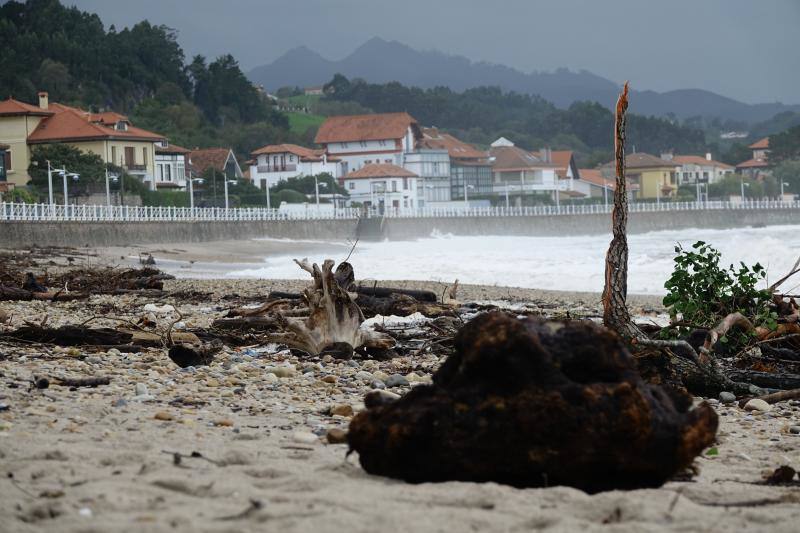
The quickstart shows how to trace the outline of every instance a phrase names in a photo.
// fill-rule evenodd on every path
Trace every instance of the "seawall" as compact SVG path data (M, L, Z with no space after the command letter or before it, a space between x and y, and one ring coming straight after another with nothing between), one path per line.
M133 244L147 244L233 240L270 237L300 240L331 240L342 241L356 237L366 240L386 239L407 240L429 236L433 231L458 235L500 235L545 236L602 234L610 232L610 214L593 214L589 215L518 216L512 217L399 218L351 220L304 220L217 222L0 222L0 248L20 248L32 246L121 246ZM726 229L737 227L800 224L800 209L763 209L746 209L648 212L629 214L629 233L696 228Z

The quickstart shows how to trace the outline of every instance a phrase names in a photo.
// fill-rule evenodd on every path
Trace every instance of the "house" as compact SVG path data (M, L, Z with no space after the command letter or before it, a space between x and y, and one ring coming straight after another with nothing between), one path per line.
M693 155L675 155L668 153L663 153L660 158L666 161L670 161L675 164L675 169L678 185L694 185L698 183L716 183L729 174L733 174L734 167L713 159L709 152L705 156Z
M2 198L2 194L8 192L14 188L13 184L8 182L7 179L6 168L10 166L10 146L5 144L0 144L0 198Z
M340 158L342 165L342 175L346 175L369 164L389 164L404 166L404 155L414 152L418 141L422 138L421 130L416 120L405 112L392 113L328 117L320 127L315 138L315 143L321 145L328 157Z
M491 192L496 195L510 195L516 192L522 196L526 194L547 194L555 199L557 193L563 186L560 182L556 171L556 167L552 162L547 162L531 153L508 143L497 144L499 140L494 143L490 150L493 179Z
M736 171L753 179L762 179L770 174L768 159L769 149L769 137L765 137L748 146L753 152L753 157L746 161L740 163L736 165Z
M323 95L323 86L314 86L312 87L308 87L304 89L304 95L309 96Z
M307 148L292 144L281 144L279 145L267 145L252 152L252 163L249 168L250 178L258 188L264 188L268 183L270 187L280 181L305 176L311 176L326 172L337 179L343 175L341 162L338 157L327 155L324 150L318 150Z
M605 199L607 203L613 202L613 193L616 189L616 179L614 176L608 177L607 174L599 169L579 169L580 182L587 184L589 188L589 196L595 198L600 197ZM634 183L627 179L627 188L629 199L631 199L638 194L639 187L638 183Z
M155 146L164 140L164 136L134 127L127 117L113 112L91 113L80 109L49 101L48 93L40 91L38 107L10 98L0 102L0 143L9 145L9 158L6 170L8 181L18 186L26 185L29 180L28 170L32 151L37 145L59 143L71 145L85 152L97 154L106 162L122 167L131 174L152 183L155 172Z
M189 164L188 157L191 150L166 142L168 141L164 140L156 145L155 152L156 167L155 168L155 188L160 189L165 188L184 189L188 186L187 177L187 173L189 170Z
M190 151L188 155L191 162L190 168L193 176L199 177L205 174L209 169L213 169L215 173L221 177L224 173L229 179L243 179L244 175L235 156L230 148L214 148L202 149L196 148Z
M425 203L450 201L454 198L463 198L464 183L472 190L491 194L492 186L492 171L488 152L479 150L449 134L443 133L436 128L422 128L423 137L418 144L418 150L428 150L446 153L448 161L446 165L433 165L430 175L417 173L425 176L423 183L423 196ZM406 168L415 171L416 169L407 164Z
M552 163L555 167L557 176L559 180L560 190L559 194L563 198L581 198L591 196L591 191L588 183L580 181L580 177L579 170L575 161L572 150L555 151L548 148L544 148L537 152L531 152L534 156L538 157L546 162Z
M377 207L382 213L387 207L397 211L416 208L418 195L418 176L412 172L397 165L386 163L374 164L363 165L360 169L351 172L340 179L340 183L350 195L349 199L350 203L357 202L365 206Z
M627 154L625 158L626 178L637 187L632 190L634 199L656 199L676 196L678 187L676 169L673 162L642 152ZM608 179L615 179L615 165L613 161L601 166L601 174Z

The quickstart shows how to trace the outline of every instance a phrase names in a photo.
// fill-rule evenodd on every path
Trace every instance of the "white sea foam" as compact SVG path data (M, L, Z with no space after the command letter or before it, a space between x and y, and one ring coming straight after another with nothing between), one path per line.
M469 237L438 235L415 241L359 243L350 260L359 279L398 279L443 281L450 282L457 278L462 283L583 291L602 291L605 254L611 235L548 237L491 236ZM675 244L680 243L687 247L697 240L704 240L721 250L724 264L743 262L750 265L759 262L767 268L770 278L774 280L788 271L800 254L800 225L719 230L699 229L654 232L629 236L629 292L639 294L662 294L664 283L672 271ZM283 279L295 279L303 275L288 256L271 256L261 267L231 272L229 276Z

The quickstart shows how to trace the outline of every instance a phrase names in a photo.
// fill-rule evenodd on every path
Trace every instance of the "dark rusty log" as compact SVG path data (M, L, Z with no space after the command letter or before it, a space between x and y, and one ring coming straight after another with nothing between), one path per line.
M212 321L212 328L228 330L243 330L272 331L278 328L279 320L273 317L251 316L247 317L222 318Z
M434 385L416 387L396 402L367 409L356 416L349 426L348 442L367 472L418 482L455 480L504 483L520 487L569 485L589 492L659 486L689 466L697 455L714 441L718 420L712 408L705 403L690 411L691 397L645 383L636 371L634 361L617 336L593 324L580 322L548 323L531 318L522 321L501 313L489 313L476 318L461 329L455 340L456 351L434 375Z
M49 328L30 325L20 327L13 331L0 334L0 338L5 338L65 346L104 345L120 345L129 344L134 335L109 328L91 328L84 326L67 325L56 328Z
M439 300L437 296L433 291L405 289L385 287L379 287L357 286L355 291L360 295L364 295L382 298L388 298L392 296L392 294L402 294L416 299L422 302L431 302L435 303Z
M177 365L182 368L193 366L203 366L211 364L213 362L215 354L221 350L222 343L209 343L200 345L180 344L176 344L169 348L168 355L171 360Z
M268 294L267 300L282 299L290 299L297 300L302 299L303 295L299 293L280 291L273 291Z
M395 293L385 298L380 298L362 294L357 294L356 303L361 309L365 317L369 318L377 315L390 316L388 315L403 316L408 316L418 312L427 317L432 318L436 318L440 316L453 316L454 313L451 307L434 302L420 301L409 296L397 293Z
M759 387L786 390L800 388L800 375L794 374L776 374L765 372L738 370L729 372L729 377L733 380L751 383Z

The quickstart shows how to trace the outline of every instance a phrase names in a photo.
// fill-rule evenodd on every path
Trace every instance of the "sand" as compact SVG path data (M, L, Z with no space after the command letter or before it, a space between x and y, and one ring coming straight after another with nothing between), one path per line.
M332 405L349 405L357 412L370 385L356 377L357 372L410 374L411 386L426 382L441 361L429 354L386 361L341 362L328 359L312 364L275 349L262 351L252 348L227 350L210 366L188 371L177 368L159 348L139 354L95 353L82 350L0 343L0 405L0 459L0 532L211 531L493 531L796 531L800 513L800 491L796 488L763 486L763 475L784 464L800 470L800 436L789 431L800 424L800 402L782 402L763 415L712 401L722 421L715 449L697 460L699 474L693 481L673 481L658 489L587 494L571 488L519 489L501 485L458 482L414 485L366 474L344 444L328 444L324 436L330 428L346 428L350 417L326 414ZM87 302L20 302L0 304L12 317L5 329L47 317L50 324L74 323L96 315L98 325L114 325L102 317L123 314L138 318L149 300L131 296L96 296ZM213 290L216 294L201 302L164 300L182 311L187 326L204 326L224 312L221 294L257 295L272 289L293 289L303 282L240 280L169 281L167 289ZM550 314L588 316L597 313L599 296L472 286L462 288L463 299L529 301L528 306ZM29 389L33 376L111 376L111 385L75 390L53 384L45 390ZM292 376L277 378L266 370L276 366L293 368ZM657 302L644 300L641 311L658 313ZM170 313L157 316L160 328L174 319ZM395 387L391 391L404 394L410 387Z

